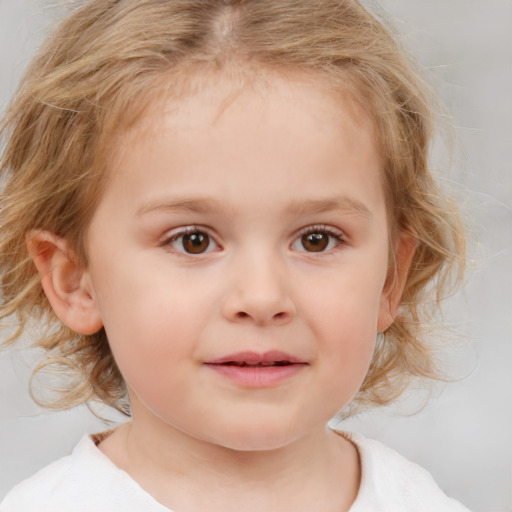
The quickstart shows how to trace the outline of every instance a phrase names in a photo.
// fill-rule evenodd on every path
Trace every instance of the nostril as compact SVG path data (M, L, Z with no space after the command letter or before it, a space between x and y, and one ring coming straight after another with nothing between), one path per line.
M288 315L287 314L286 312L279 312L273 316L274 320L282 320L286 319Z
M288 313L286 312L280 312L273 315L268 319L271 321L283 321L287 319L288 317ZM244 311L240 311L236 313L236 317L240 320L244 320L252 317L251 316L250 314ZM256 316L254 320L257 320Z

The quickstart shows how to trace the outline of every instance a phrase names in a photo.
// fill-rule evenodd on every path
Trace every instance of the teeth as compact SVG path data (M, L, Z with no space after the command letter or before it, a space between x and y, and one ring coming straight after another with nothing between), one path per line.
M290 362L286 361L264 362L257 363L253 364L245 362L238 362L232 361L234 362L228 362L224 364L231 366L248 367L261 367L282 366L286 366L291 364Z

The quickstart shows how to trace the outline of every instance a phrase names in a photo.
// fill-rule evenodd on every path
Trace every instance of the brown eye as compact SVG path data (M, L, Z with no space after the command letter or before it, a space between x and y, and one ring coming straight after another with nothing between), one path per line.
M187 234L180 236L181 240L182 238L181 244L185 252L191 254L199 254L203 253L207 251L210 245L210 238L207 234L200 232L196 232Z
M173 251L184 254L195 255L199 255L213 251L220 248L213 238L207 233L191 227L185 227L171 235L160 244L164 247L170 247Z
M321 225L316 226L315 225L306 227L299 232L296 238L291 245L291 249L295 251L313 253L326 253L335 250L337 247L345 244L345 235L339 228Z
M314 232L305 234L301 238L301 243L304 249L309 252L323 252L329 246L329 241L330 235L324 232Z

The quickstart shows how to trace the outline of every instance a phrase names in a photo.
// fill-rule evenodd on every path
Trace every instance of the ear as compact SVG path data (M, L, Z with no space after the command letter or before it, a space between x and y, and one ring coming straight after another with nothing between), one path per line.
M388 275L381 297L380 309L377 328L378 332L382 332L389 328L395 319L398 307L400 303L407 279L409 270L417 244L417 240L411 234L402 233L399 237L396 248L394 265L389 270Z
M94 297L94 292L89 275L86 270L81 267L67 241L47 231L33 230L27 234L26 239L28 251L40 275L42 286L46 296L58 318L71 329L81 334L93 334L103 327L98 306Z

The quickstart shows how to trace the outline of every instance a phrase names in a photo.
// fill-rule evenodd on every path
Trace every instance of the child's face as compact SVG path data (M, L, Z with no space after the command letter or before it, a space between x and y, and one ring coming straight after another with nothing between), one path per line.
M150 421L204 441L240 450L275 448L324 428L327 421L352 399L368 370L377 331L389 325L393 307L385 286L388 269L388 229L379 160L369 120L349 99L333 101L321 87L276 81L262 92L247 90L233 96L227 83L183 100L167 100L164 109L156 108L121 138L110 181L88 230L89 273L93 296L117 362L125 378L132 401L134 421Z

